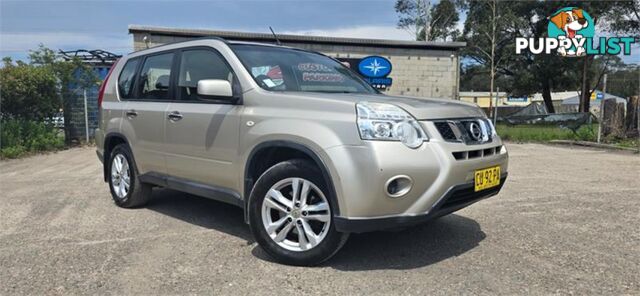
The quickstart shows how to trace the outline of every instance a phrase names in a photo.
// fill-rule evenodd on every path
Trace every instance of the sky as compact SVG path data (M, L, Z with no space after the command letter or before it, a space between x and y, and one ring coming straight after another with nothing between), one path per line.
M132 51L132 36L128 34L128 25L132 24L187 28L194 28L259 32L269 32L268 26L272 26L277 33L306 34L353 37L410 40L411 36L407 31L396 28L397 17L394 8L395 0L338 1L287 1L281 0L259 1L118 1L28 1L0 0L0 50L2 56L23 57L40 43L52 48L68 50L77 49L102 49L120 54Z
M412 40L410 32L396 28L397 16L394 9L395 0L258 0L165 1L160 0L106 1L86 0L82 1L54 0L42 1L0 0L0 57L9 56L14 59L26 59L29 49L34 49L41 43L53 49L71 50L80 49L101 49L122 55L132 51L132 36L127 33L129 24L184 28L192 28L257 32L268 32L271 25L277 33L366 38ZM640 49L635 45L632 56L623 58L627 62L640 63Z

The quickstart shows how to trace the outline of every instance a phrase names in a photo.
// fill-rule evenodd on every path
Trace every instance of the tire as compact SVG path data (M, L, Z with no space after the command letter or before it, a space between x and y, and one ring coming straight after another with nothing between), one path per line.
M128 145L124 144L120 144L113 149L110 155L108 165L108 181L111 194L116 205L125 208L133 208L145 205L150 199L152 186L141 182L138 177L139 175L134 160L133 155ZM127 176L129 181L128 189L124 190L125 187ZM121 170L117 170L120 166Z
M305 160L297 159L278 163L270 168L259 177L251 193L249 208L249 219L252 232L257 242L272 258L281 263L290 265L309 266L320 264L335 255L347 240L349 234L337 232L333 222L335 205L331 204L331 197L334 193L330 192L319 169L312 163ZM297 200L293 197L295 183L298 189ZM273 190L283 194L278 196ZM268 229L270 225L278 225ZM281 234L286 230L289 233ZM295 204L296 200L300 203Z

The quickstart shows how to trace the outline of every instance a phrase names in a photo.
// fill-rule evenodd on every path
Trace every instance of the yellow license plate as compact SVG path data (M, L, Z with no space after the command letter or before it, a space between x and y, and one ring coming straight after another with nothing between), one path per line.
M475 192L497 186L500 184L500 166L492 167L480 170L475 171Z

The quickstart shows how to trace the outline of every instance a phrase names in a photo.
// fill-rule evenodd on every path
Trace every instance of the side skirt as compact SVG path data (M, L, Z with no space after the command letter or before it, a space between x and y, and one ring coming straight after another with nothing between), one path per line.
M153 172L151 172L139 176L141 182L155 185L183 192L211 199L223 202L237 206L244 209L244 203L239 193L231 189L204 184L180 178Z

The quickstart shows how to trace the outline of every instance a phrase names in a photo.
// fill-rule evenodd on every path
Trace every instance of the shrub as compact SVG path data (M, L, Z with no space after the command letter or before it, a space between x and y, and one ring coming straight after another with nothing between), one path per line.
M16 158L32 152L38 152L56 150L60 149L64 147L64 137L60 130L50 125L40 122L31 120L11 119L3 119L0 123L0 157L5 158Z
M548 142L554 140L570 140L595 141L597 137L597 124L589 125L585 125L579 128L575 133L569 129L559 127L551 125L519 125L511 126L502 124L498 124L496 128L498 134L503 140L507 140L519 142Z
M53 114L58 111L61 106L60 96L58 93L55 73L48 68L25 64L23 63L13 64L6 61L4 67L0 68L0 87L2 90L1 108L3 115L15 118L22 118L30 120L40 120L49 117Z

